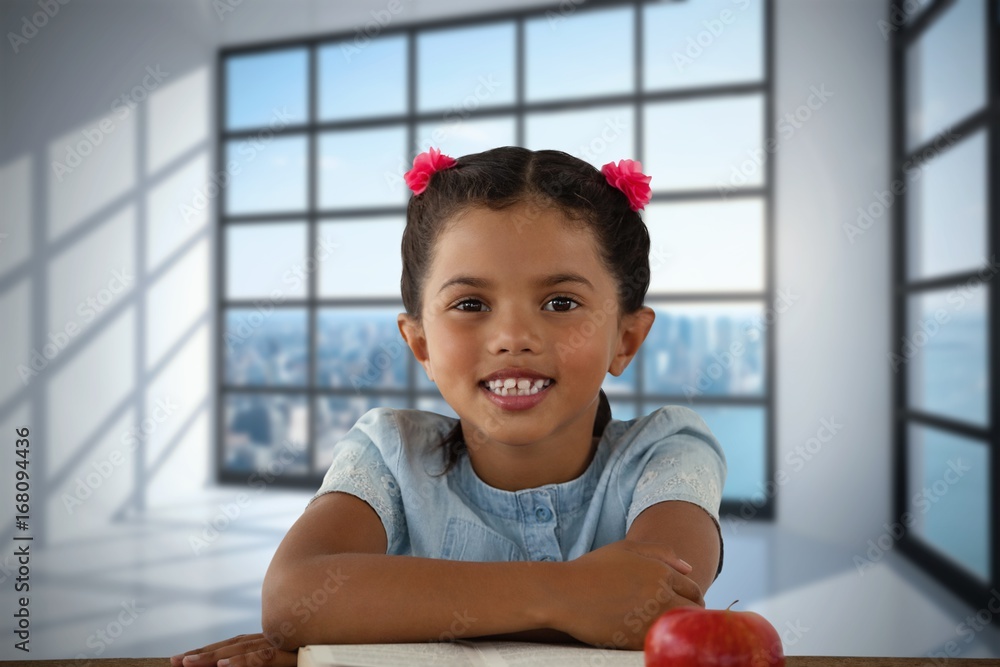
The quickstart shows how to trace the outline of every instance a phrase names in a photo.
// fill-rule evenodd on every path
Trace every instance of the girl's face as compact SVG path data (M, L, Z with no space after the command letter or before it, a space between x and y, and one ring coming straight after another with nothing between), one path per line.
M422 327L404 313L399 316L399 327L411 350L462 421L465 440L470 450L536 446L540 449L569 452L590 446L600 388L608 372L620 376L650 329L655 314L649 307L624 318L619 329L616 282L601 263L592 233L571 225L559 210L520 206L498 211L475 207L453 218L439 236L423 291ZM502 369L526 369L554 381L537 395L531 407L515 409L491 398L483 379Z

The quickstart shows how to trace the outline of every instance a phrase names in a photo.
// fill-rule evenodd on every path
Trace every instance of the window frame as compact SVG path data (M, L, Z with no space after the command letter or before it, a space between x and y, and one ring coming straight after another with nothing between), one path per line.
M417 112L417 35L447 28L465 28L507 22L515 22L515 74L517 81L514 103L472 110L467 118L514 117L516 143L523 146L527 114L540 111L572 110L587 106L626 104L634 109L636 155L625 156L643 162L643 113L645 105L667 101L722 98L755 94L763 97L762 147L775 138L773 99L773 0L761 0L763 64L762 78L757 82L698 86L652 91L644 91L643 8L653 0L599 0L566 9L565 1L547 7L490 12L382 27L375 37L404 34L407 39L407 112L352 120L318 121L318 49L328 43L354 39L359 32L351 30L221 48L217 53L215 174L225 170L227 142L254 136L262 127L226 130L226 61L232 57L300 47L308 48L308 121L284 126L275 135L305 134L307 141L307 207L304 211L227 215L224 193L216 198L217 223L215 292L216 362L213 372L217 405L214 414L216 480L222 484L246 484L255 474L225 468L225 402L228 394L292 394L305 396L309 407L307 452L310 468L314 467L316 442L314 407L318 396L358 395L354 389L316 386L316 323L318 310L325 307L394 306L403 311L402 298L318 298L317 271L310 272L306 298L284 298L278 307L306 308L308 352L310 363L306 387L229 386L225 384L225 315L230 308L254 307L254 299L227 299L225 294L226 264L225 236L228 225L266 223L292 218L307 223L307 252L316 247L319 224L342 218L354 219L405 214L406 205L327 210L318 209L317 145L322 132L404 124L407 129L407 157L412 158L419 124L441 120L441 111ZM525 25L530 19L632 6L633 10L634 81L631 93L590 96L537 102L525 101ZM748 498L724 499L719 513L761 520L774 519L776 492L766 492L775 476L774 425L775 367L774 326L770 322L763 331L764 381L760 396L743 396L646 394L643 376L646 346L642 346L632 362L636 375L633 392L607 394L612 403L632 403L639 415L644 403L689 405L696 410L701 406L760 406L764 412L763 454L765 458L761 505ZM765 313L775 302L773 195L774 159L764 159L764 184L727 192L727 198L758 198L763 206L764 289L758 292L734 292L648 293L644 303L648 306L716 302L759 303ZM408 353L406 389L366 389L360 395L399 396L414 408L418 399L440 395L417 387L418 364ZM651 203L722 201L717 187L653 193ZM317 488L325 471L312 470L306 476L263 476L266 482L282 488Z
M995 282L982 281L982 288L988 290L985 319L989 385L986 427L982 427L908 407L908 365L895 374L893 381L893 516L900 519L910 511L908 481L908 431L910 425L927 426L952 435L964 436L980 442L988 449L989 459L987 502L991 511L987 541L990 549L989 578L985 583L926 543L904 523L899 550L974 608L984 608L992 589L1000 583L1000 390L1000 345L996 334L1000 315L1000 290ZM1000 174L1000 88L998 84L1000 48L997 2L982 0L986 14L984 42L986 92L984 105L948 128L961 138L929 159L934 161L984 131L986 143L986 258L995 257L1000 249L1000 189L990 186ZM891 111L891 165L890 182L905 181L904 164L931 149L941 130L907 151L906 51L926 33L957 0L933 0L907 23L890 25ZM895 201L892 222L892 314L890 353L903 358L903 337L910 333L907 321L907 302L912 296L957 286L979 277L979 270L962 271L936 277L911 279L907 275L908 236L906 230L908 202L905 193ZM901 0L888 0L889 16L905 16Z

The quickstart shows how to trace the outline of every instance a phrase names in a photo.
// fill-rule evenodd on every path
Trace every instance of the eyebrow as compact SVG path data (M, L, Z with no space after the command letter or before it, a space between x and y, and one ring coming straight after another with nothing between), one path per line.
M566 283L574 283L583 285L595 291L596 289L591 282L581 275L574 273L558 273L543 277L536 282L537 287L550 287ZM438 295L450 286L457 285L463 285L480 289L488 289L494 286L493 282L484 278L462 274L454 277L444 283L439 290Z

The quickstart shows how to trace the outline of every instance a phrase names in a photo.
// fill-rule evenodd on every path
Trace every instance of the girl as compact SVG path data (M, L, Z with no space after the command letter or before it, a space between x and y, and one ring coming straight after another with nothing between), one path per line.
M718 513L726 471L723 450L701 418L689 408L668 405L636 420L614 420L601 385L607 374L621 375L650 331L655 312L642 304L649 284L649 236L638 212L649 200L649 180L630 159L598 169L563 152L505 147L453 159L434 149L417 156L406 180L412 191L402 243L404 313L398 316L399 332L459 419L411 409L372 408L340 441L324 481L276 551L263 582L262 633L240 636L172 658L173 666L295 665L297 648L306 644L414 642L476 637L562 642L641 650L647 627L669 607L704 606L704 594L721 570L723 553Z

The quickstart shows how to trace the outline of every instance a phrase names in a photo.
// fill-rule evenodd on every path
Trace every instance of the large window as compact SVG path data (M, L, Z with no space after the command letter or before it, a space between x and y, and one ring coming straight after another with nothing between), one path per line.
M890 364L895 373L895 509L905 533L900 543L905 551L978 608L1000 580L998 423L1000 408L996 389L1000 366L997 326L1000 301L998 290L998 203L995 184L998 174L997 4L983 0L890 3L890 21L884 25L893 42L894 118L894 174L881 206L893 206L895 231L895 313Z
M771 110L770 3L701 0L694 2L553 3L553 8L403 26L387 19L336 35L225 50L220 54L219 175L220 250L219 470L223 480L245 481L248 472L270 467L283 483L315 487L330 462L339 438L372 406L413 407L455 416L409 352L398 331L401 234L408 192L402 178L416 153L434 145L455 156L503 145L562 149L596 165L626 157L641 160L653 179L654 196L643 215L652 237L650 304L658 313L648 340L623 376L605 382L614 418L628 420L669 403L688 405L701 414L725 447L730 466L723 507L761 517L772 516L773 498L764 481L772 477L773 324L785 306L772 291L771 159L777 145Z

